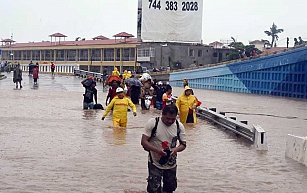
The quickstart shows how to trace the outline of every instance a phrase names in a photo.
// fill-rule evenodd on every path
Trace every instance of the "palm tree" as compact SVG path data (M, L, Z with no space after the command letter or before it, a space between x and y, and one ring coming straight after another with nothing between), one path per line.
M284 31L283 29L279 29L276 27L278 26L273 23L272 28L271 26L270 31L265 31L263 32L267 34L267 35L272 37L271 46L272 48L275 42L275 48L276 46L276 41L277 41L279 37L278 34Z

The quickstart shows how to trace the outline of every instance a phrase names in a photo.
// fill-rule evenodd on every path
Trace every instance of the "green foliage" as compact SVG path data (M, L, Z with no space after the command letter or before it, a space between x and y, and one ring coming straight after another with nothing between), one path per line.
M277 42L279 38L278 34L283 32L285 30L281 29L278 29L276 24L273 23L272 28L271 26L269 31L265 31L263 32L272 38L272 40L270 44L270 45L272 48L274 44L276 48L276 40Z
M261 54L261 51L259 49L255 48L255 45L245 45L241 42L236 42L234 38L232 37L231 37L233 40L234 41L229 44L229 47L233 48L232 52L228 55L228 60L234 60L239 59L245 56L248 57L250 57L253 50L255 50L257 54Z

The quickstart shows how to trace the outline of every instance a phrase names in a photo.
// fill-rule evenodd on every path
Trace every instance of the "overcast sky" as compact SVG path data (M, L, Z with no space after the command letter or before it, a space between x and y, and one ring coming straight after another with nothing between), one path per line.
M9 38L13 32L13 39L19 42L23 42L49 40L48 35L56 32L60 32L68 36L67 40L73 40L78 37L89 39L98 35L103 35L109 37L117 33L124 31L131 33L136 36L137 14L137 8L138 0L0 0L0 39ZM246 42L258 39L271 39L263 32L269 29L273 22L280 28L285 30L280 36L280 40L277 45L284 46L286 37L291 37L291 46L294 37L302 36L307 41L307 21L306 17L307 5L307 0L204 0L203 27L202 40L206 43L223 40L229 40L231 36L235 37L238 41Z

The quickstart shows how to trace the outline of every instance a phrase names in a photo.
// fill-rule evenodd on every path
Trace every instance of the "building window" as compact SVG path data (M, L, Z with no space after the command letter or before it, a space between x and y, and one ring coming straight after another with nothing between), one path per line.
M129 62L130 61L135 61L135 57L136 57L135 53L136 49L134 48L130 48ZM154 53L151 54L154 55Z
M88 49L82 49L80 50L79 51L79 61L88 61Z
M125 61L134 61L135 59L135 48L126 48L122 50L122 60Z
M32 56L30 55L32 55L31 51L26 51L26 55L25 60L32 60Z
M120 61L120 48L119 48L117 49L116 50L116 61Z
M40 51L39 50L36 50L32 51L32 60L34 60L39 61L40 59Z
M110 48L106 49L104 49L104 61L114 61L114 49Z
M137 53L137 57L155 57L155 49L153 48L138 48Z
M9 51L2 51L2 60L9 60L10 59L9 56Z
M194 57L195 56L194 49L189 49L189 57Z
M43 50L42 53L42 60L45 61L53 61L54 60L53 51L51 50Z
M22 51L14 51L14 59L17 60L21 60L22 53L20 52Z
M198 50L198 57L202 57L203 54L202 50Z
M91 60L94 61L101 61L101 49L92 49L91 53L92 55L91 56Z
M66 50L66 60L69 61L76 61L77 59L77 50Z
M26 59L27 57L27 51L22 51L22 59L24 60L28 60Z
M64 61L64 50L56 50L56 60L59 61Z

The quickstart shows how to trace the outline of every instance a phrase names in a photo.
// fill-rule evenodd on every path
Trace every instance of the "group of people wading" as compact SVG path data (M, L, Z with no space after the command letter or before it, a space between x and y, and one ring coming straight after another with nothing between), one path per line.
M141 106L142 110L149 110L148 105L162 111L161 117L150 118L146 123L144 132L141 139L141 144L148 153L148 165L147 192L152 193L156 193L165 192L169 193L175 191L177 187L177 179L176 175L177 169L177 153L183 151L186 147L185 129L183 123L196 123L196 108L202 104L194 95L193 90L190 88L186 79L183 80L184 90L181 96L176 100L172 95L172 87L166 82L152 80L151 76L146 72L139 79L133 75L129 71L125 71L121 76L118 70L115 67L111 75L107 78L106 83L109 87L108 93L106 99L106 110L102 117L103 121L112 110L112 118L113 126L117 128L125 128L128 122L127 113L131 108L134 116L137 116L137 110L136 105L139 105L139 100L141 100ZM99 105L98 109L104 109L97 101L97 94L96 83L92 76L81 82L85 88L83 107L85 109L95 109L95 105ZM176 120L179 113L180 121Z

